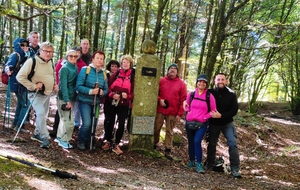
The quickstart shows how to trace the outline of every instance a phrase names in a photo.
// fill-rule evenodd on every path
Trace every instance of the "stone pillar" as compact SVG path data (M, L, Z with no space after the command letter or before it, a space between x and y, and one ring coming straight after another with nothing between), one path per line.
M161 71L161 62L158 57L154 55L156 51L156 44L150 40L146 40L142 45L143 55L137 59L135 75L134 84L134 95L132 111L131 124L130 128L131 130L130 137L129 150L153 150L154 140L154 124L156 112L159 83Z

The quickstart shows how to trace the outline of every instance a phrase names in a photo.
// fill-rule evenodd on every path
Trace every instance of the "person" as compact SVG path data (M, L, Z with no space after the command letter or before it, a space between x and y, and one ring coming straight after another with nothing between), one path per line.
M91 137L92 128L93 112L96 106L102 102L102 97L107 95L108 91L108 87L106 75L103 69L104 65L105 56L104 52L100 51L95 51L92 56L92 63L88 66L83 67L80 72L77 79L76 88L78 95L79 108L80 110L82 121L82 125L79 130L77 146L78 150L85 150L86 146L90 146L89 141ZM98 83L98 87L94 84Z
M189 168L196 167L196 172L204 174L205 172L202 162L202 147L201 142L203 138L206 133L208 125L208 121L211 117L211 110L216 111L216 103L214 98L212 94L209 94L209 98L207 97L208 79L205 74L200 74L197 78L195 91L188 94L186 102L186 112L187 110L186 119L186 125L185 125L188 142L188 146L189 162L187 165ZM200 123L196 123L202 127L195 129L190 129L189 126L190 121L194 127L195 121ZM207 106L209 102L210 106ZM196 156L196 162L194 161Z
M89 40L87 39L82 39L81 42L80 46L82 49L82 57L81 55L82 60L87 64L85 65L89 65L90 64L92 60L92 56L89 51L90 45Z
M103 150L108 150L112 147L112 151L118 155L122 154L123 152L120 147L120 143L124 132L125 121L128 116L128 112L133 98L133 81L134 77L132 67L133 69L133 58L129 55L123 55L120 60L121 68L116 72L110 76L108 84L109 84L109 96L108 103L104 106L106 106L106 112L110 114L105 114L104 127L105 133L104 140L107 140L102 147ZM113 139L114 135L113 132L114 126L116 122L118 122L118 127L115 132L115 140L113 143ZM118 120L116 121L116 115Z
M215 164L216 154L216 148L220 132L222 132L227 140L227 144L229 148L229 156L231 172L232 175L237 178L241 178L242 177L239 171L240 162L238 149L237 144L237 135L236 130L233 124L233 117L237 114L238 108L238 104L236 94L226 86L228 82L224 73L220 73L215 76L214 82L216 87L213 89L209 89L209 92L216 98L217 111L213 112L212 117L209 122L209 132L207 152L207 169L212 170Z
M46 120L48 115L49 110L50 96L53 90L58 91L58 87L55 83L55 72L53 63L52 59L54 51L54 47L52 43L48 42L44 42L40 44L40 51L32 58L27 60L21 68L16 77L19 82L28 89L28 98L35 112L36 116L36 127L33 136L30 138L41 143L41 148L50 148L50 143L49 141L50 137L47 128ZM35 64L34 74L30 80L28 79L32 66L34 60L35 58L36 66Z
M17 104L16 108L15 115L12 125L12 129L16 131L18 130L25 116L28 106L27 92L26 88L22 85L16 80L16 76L19 70L21 65L25 62L27 58L26 53L29 49L29 43L26 39L22 38L16 38L13 43L14 45L14 53L13 53L9 56L4 68L5 72L9 77L10 75L10 88L11 92L14 92L17 98ZM25 123L23 123L21 127L20 131L25 133L29 133L29 132L25 127Z
M71 140L73 132L74 122L73 110L76 97L76 84L78 69L76 64L78 56L77 51L72 49L66 52L66 61L61 68L59 72L59 88L57 104L60 121L57 133L57 137L54 142L58 142L58 145L66 149L74 147L68 142Z
M71 50L75 50L78 56L78 58L76 62L76 65L78 69L78 74L82 68L86 65L81 58L82 52L80 47L79 46L75 46L71 48ZM76 100L73 107L74 117L74 127L75 129L79 129L80 123L80 112L78 106L78 101ZM56 138L59 121L60 120L58 110L56 110L56 112L52 131L50 132L50 136ZM59 76L59 72L62 67L66 61L66 59L65 58L61 58L56 64L56 69L55 67L56 73L56 82L58 85L60 81ZM79 121L75 119L79 117Z
M29 35L28 40L30 42L29 47L30 52L30 56L32 56L37 53L40 47L39 45L40 39L39 33L36 31L31 31Z
M184 113L183 103L187 96L187 88L185 83L179 78L178 73L178 64L173 63L168 67L168 71L166 76L160 79L159 88L158 101L154 127L154 149L156 149L158 142L159 144L160 132L165 119L166 121L166 127L165 144L164 142L165 148L165 157L170 160L174 160L171 150L173 146L173 134L174 134L173 130L175 127L175 122L179 122Z

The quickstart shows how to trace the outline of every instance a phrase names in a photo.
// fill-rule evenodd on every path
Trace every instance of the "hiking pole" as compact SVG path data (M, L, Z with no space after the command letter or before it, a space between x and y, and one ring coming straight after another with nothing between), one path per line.
M74 175L65 171L61 171L57 169L51 169L35 163L27 161L26 160L11 156L3 154L4 153L0 153L0 156L4 157L8 159L16 161L26 165L39 168L45 170L50 171L52 175L58 176L58 177L62 178L66 178L77 179L76 173L75 175Z
M90 151L92 151L93 147L93 143L95 136L95 132L97 124L98 118L98 114L99 110L97 104L97 95L98 93L94 95L94 102L93 113L92 124L90 143ZM98 82L96 82L94 88L98 88Z
M8 111L8 121L7 132L8 130L7 134L10 134L10 125L9 127L10 121L10 94L11 96L10 87L10 77L9 75L8 82L6 97L5 110L3 123L2 132L3 133L5 132L4 128L5 130L6 116L6 115Z
M28 114L35 99L38 92L38 90L37 90L34 95L32 100L28 106L28 108L20 125L18 128L16 135L15 135L13 140L11 144L13 144L17 137L20 131L22 126L26 119Z

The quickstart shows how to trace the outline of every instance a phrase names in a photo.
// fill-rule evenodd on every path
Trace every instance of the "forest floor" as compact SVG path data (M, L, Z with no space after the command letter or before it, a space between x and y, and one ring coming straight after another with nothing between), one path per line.
M7 127L0 135L0 153L23 159L36 164L40 164L48 168L64 171L77 175L78 179L63 179L53 175L49 171L26 165L0 157L0 189L41 190L47 189L56 190L64 189L69 190L120 189L211 189L215 190L228 189L241 189L245 190L252 189L300 189L300 117L291 115L288 104L282 103L264 103L257 115L251 115L245 111L245 106L241 104L239 113L235 118L235 124L237 128L241 163L241 171L243 178L239 179L233 178L230 174L208 171L204 174L196 173L195 169L190 169L185 166L188 160L187 141L184 126L184 120L177 125L176 132L181 137L182 143L177 143L172 150L175 156L183 160L179 162L169 161L163 156L154 158L146 156L136 152L128 151L126 143L129 135L124 136L124 154L118 156L110 151L104 151L100 149L101 144L99 139L95 151L79 151L76 147L76 131L71 142L75 148L66 150L60 147L51 138L51 145L49 149L41 149L38 142L30 140L31 134L20 133L16 141L11 143L16 133L12 131L7 135ZM6 99L6 87L0 87L0 98L1 110L0 126L2 130L4 108ZM219 155L223 155L226 164L228 161L228 149L222 135L217 150ZM52 96L48 123L51 130L55 111L55 97ZM99 123L96 136L100 139L103 132L103 113ZM11 94L11 120L15 109L15 96ZM206 142L203 140L203 149L204 161L206 154ZM162 145L159 152L163 153ZM33 126L28 129L33 132Z

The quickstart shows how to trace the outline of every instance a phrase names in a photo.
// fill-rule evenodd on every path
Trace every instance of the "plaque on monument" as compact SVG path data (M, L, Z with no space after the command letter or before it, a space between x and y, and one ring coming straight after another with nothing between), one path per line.
M156 77L157 69L156 68L142 67L142 76L149 76Z
M154 125L155 117L141 116L134 116L133 119L133 123L132 134L152 135L154 134Z

